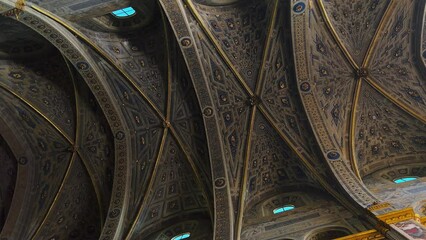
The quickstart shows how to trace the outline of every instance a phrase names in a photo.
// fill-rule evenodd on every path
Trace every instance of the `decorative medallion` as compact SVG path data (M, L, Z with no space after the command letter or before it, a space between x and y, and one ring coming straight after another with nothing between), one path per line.
M331 151L327 153L327 158L330 160L339 160L340 156L340 154L336 151Z
M119 141L120 140L124 139L125 134L121 131L119 131L116 133L116 137Z
M116 218L118 215L119 217L120 211L119 209L115 209L113 210L109 213L109 217L114 218Z
M18 163L22 165L23 165L27 164L28 160L26 157L21 157L18 159Z
M186 37L181 40L181 45L184 47L189 47L191 44L192 43L190 39Z
M77 62L76 64L77 68L81 70L85 70L89 69L89 65L85 62Z
M207 107L203 110L203 114L206 116L212 116L213 114L213 109L211 107Z
M298 2L293 5L293 10L296 14L300 14L304 12L306 7L306 6L305 2L301 2L303 1L299 2Z
M221 188L225 186L225 182L226 183L224 178L219 178L215 180L215 187L217 188Z
M307 82L303 82L302 84L301 82L300 89L304 92L309 92L310 90L310 84Z

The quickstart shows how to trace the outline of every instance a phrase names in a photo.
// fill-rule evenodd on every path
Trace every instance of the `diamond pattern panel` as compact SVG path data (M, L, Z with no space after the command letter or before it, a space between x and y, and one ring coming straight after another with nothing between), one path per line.
M132 166L131 181L130 187L135 190L130 194L129 210L127 222L131 224L137 212L132 209L138 209L143 198L154 162L157 157L162 135L162 123L143 99L140 94L123 79L119 76L106 64L102 64L103 69L107 73L108 81L111 85L114 93L121 106L125 120L131 128L132 137L133 153L134 158L131 162ZM99 59L100 63L103 61Z
M376 83L394 98L408 106L411 110L424 117L426 112L426 100L424 97L426 93L425 82L425 77L418 70L414 61L413 51L415 42L414 41L413 29L415 29L416 10L422 2L420 1L403 0L405 1L395 1L395 7L394 12L384 26L381 37L378 40L377 46L372 56L369 68L372 76Z
M54 202L52 208L47 216L41 228L35 237L37 239L81 239L94 240L99 238L101 226L100 212L95 191L92 184L91 179L80 158L77 156L70 167L69 172L65 178L57 198Z
M366 175L385 167L392 165L405 164L406 159L411 159L411 162L419 161L426 156L426 125L405 112L381 95L367 83L363 83L357 111L355 136L356 142L356 156L361 175Z
M0 88L0 102L8 104L0 104L0 113L4 120L13 126L15 133L23 139L32 155L30 160L28 157L20 157L19 161L21 165L18 174L15 194L26 197L19 199L14 208L9 210L19 214L17 221L21 224L9 226L7 220L5 226L10 231L2 233L2 237L13 239L30 239L32 235L41 223L43 217L47 212L59 188L70 160L72 147L57 131L31 109L21 101L6 91Z
M209 87L211 91L214 104L214 109L217 115L219 125L222 130L222 140L225 147L226 161L227 169L230 176L234 181L229 184L237 191L241 180L241 173L243 165L244 151L246 145L247 129L249 122L249 118L250 112L247 103L247 97L243 91L238 85L236 80L228 69L224 67L218 56L212 50L206 39L202 38L200 43L203 57L205 61ZM235 191L235 196L239 193Z
M101 210L105 216L109 207L114 171L114 162L115 158L114 153L114 140L105 117L96 100L84 83L84 79L78 79L78 98L79 133L79 149L84 162L90 174L91 174L101 196L102 206Z
M64 131L73 140L75 136L75 107L74 94L72 82L70 75L65 72L67 68L66 64L61 55L56 54L43 61L34 61L21 63L8 61L0 62L3 66L7 65L9 67L1 67L0 70L1 85L5 86L13 91L42 112L47 117Z
M342 148L345 144L345 133L348 121L355 81L354 80L354 71L349 64L330 35L317 8L312 8L310 13L309 30L311 33L307 39L310 52L309 56L311 67L311 90L313 95L317 98L318 106L322 111L321 114L323 120L328 128L329 133L337 144Z
M268 6L267 1L263 1L248 0L232 5L219 7L203 5L196 5L197 10L206 25L228 57L236 69L242 76L249 86L254 90L262 59L263 48L268 27Z
M133 236L141 236L141 231L160 224L168 219L190 213L201 212L208 212L207 203L193 173L192 169L185 158L184 154L178 146L174 139L169 135L166 140L163 153L159 163L159 168L154 177L154 187L147 198L147 204L138 221Z
M107 57L111 58L116 65L123 69L143 92L163 114L165 114L167 90L167 66L165 56L164 32L162 22L156 21L148 27L135 31L131 31L124 33L106 33L94 32L87 29L81 29L89 39L106 52ZM143 36L143 41L140 40L140 36Z
M322 0L327 14L338 36L357 64L361 66L371 41L378 26L390 1L391 0L367 0L363 1L341 0L332 0L326 1Z
M199 105L199 103L189 75L184 64L184 60L181 55L177 53L178 56L173 56L174 62L173 67L173 71L171 109L171 123L174 127L181 138L189 147L189 150L195 163L201 168L201 175L205 178L207 190L212 185L210 162L208 154L207 143L203 118Z
M252 143L250 155L247 187L248 191L246 201L247 206L255 204L266 196L270 196L275 194L279 194L286 191L290 187L299 186L303 184L310 185L314 185L315 183L310 174L302 165L300 160L297 156L285 143L262 115L258 112L254 124L252 139Z
M263 85L261 96L262 102L267 109L271 114L273 121L279 128L283 132L287 133L297 145L310 155L314 165L319 167L321 165L315 157L314 151L310 148L315 144L314 137L310 131L309 123L308 123L298 94L295 88L296 80L292 76L291 68L289 67L291 62L290 36L289 32L285 31L286 23L284 4L280 4L277 13L276 23L274 29L274 37L272 37L270 47L267 51L266 66L263 81Z

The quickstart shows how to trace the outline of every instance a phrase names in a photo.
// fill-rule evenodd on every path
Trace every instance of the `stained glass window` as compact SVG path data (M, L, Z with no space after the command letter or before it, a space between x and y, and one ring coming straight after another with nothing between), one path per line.
M112 12L113 15L118 18L124 18L132 16L136 14L136 12L134 8L130 7L126 7L126 8L119 9Z
M394 180L393 181L398 184L401 183L412 181L417 179L419 177L401 177L403 178L398 178Z
M176 236L171 239L172 240L181 240L186 239L190 237L190 233L188 231L187 233L183 233Z
M273 212L274 214L278 214L288 211L290 211L296 208L295 207L294 205L284 205L284 206L274 209Z

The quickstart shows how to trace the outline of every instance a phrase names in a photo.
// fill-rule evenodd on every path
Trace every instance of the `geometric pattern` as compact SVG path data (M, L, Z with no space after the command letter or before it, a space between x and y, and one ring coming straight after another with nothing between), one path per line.
M368 84L363 82L356 117L356 127L355 136L357 144L356 147L356 155L361 177L364 176L388 166L389 162L393 165L404 165L408 163L422 162L426 156L426 125L399 108L394 104L385 98Z
M382 1L374 0L360 1L356 2L348 0L341 1L337 0L333 0L331 1L322 1L328 18L335 29L339 39L342 40L343 44L352 55L352 57L359 66L361 66L371 41L387 7L389 4L390 0L386 0Z
M185 215L193 213L207 213L208 209L207 202L200 188L197 184L194 174L191 174L191 168L185 159L185 156L179 148L173 138L169 136L165 142L163 154L159 160L158 165L163 167L158 168L153 178L155 188L152 190L147 198L147 204L135 224L135 228L131 236L134 238L140 238L162 229L162 222L172 221L173 218L181 218Z
M355 78L353 69L344 56L330 34L329 34L322 18L320 12L316 7L310 10L313 16L310 20L309 24L311 33L306 41L308 42L311 53L309 57L309 63L312 69L311 73L310 82L312 86L312 93L317 99L323 120L331 137L336 143L338 147L343 149L345 145L345 131L347 128L350 112L355 83Z
M220 8L198 4L195 5L197 10L204 22L206 22L213 35L215 40L224 51L232 63L253 91L255 88L256 80L258 76L263 52L262 50L265 42L268 21L269 11L267 1L260 1L250 0Z
M61 193L52 206L43 224L34 237L38 239L98 239L101 228L99 218L100 214L94 189L88 173L85 169L83 163L79 157L75 157L72 162L67 174L61 187Z
M424 119L426 110L426 100L424 97L426 92L424 68L417 67L415 56L416 41L413 32L416 23L417 15L422 13L416 10L421 7L423 1L395 1L395 6L394 13L382 27L381 36L378 40L376 49L372 55L369 68L371 73L371 77L375 80L377 85L393 98L399 101L411 111L419 115Z
M13 130L20 139L13 144L23 145L26 149L20 156L16 156L20 165L14 195L14 205L11 206L10 212L21 213L16 219L7 219L2 232L2 237L17 239L30 239L36 232L59 190L63 177L64 177L71 158L71 145L44 119L38 115L29 107L20 100L4 90L0 88L0 102L5 103L0 105L0 110L3 122L8 123L8 128ZM14 220L24 225L14 225Z
M189 231L193 239L275 239L285 237L291 239L309 239L330 238L365 230L364 222L376 225L375 218L359 219L356 215L376 202L387 201L391 205L373 213L380 214L407 206L420 207L421 201L414 203L410 197L425 197L422 178L393 187L391 180L410 174L424 178L425 136L425 19L423 1L407 0L368 0L364 2L324 0L271 1L199 0L160 0L161 6L153 9L154 1L134 5L137 15L118 21L110 14L100 15L117 5L106 2L93 12L94 18L86 19L88 8L79 0L74 3L67 1L52 14L35 5L47 5L38 0L21 11L21 2L15 6L0 0L0 36L0 136L0 159L5 167L0 185L0 226L4 226L0 238L27 239L37 238L72 239L169 239ZM291 204L295 209L274 215L275 210ZM2 214L13 213L6 219Z

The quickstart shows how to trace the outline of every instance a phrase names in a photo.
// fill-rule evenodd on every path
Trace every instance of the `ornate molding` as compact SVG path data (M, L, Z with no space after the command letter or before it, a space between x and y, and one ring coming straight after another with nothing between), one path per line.
M391 204L387 202L381 202L383 203L379 203L373 204L367 208L368 210L373 212L374 211L375 211L391 207Z
M381 240L386 238L376 230L369 230L363 232L351 235L348 236L335 239L336 240Z
M399 222L408 220L413 219L415 220L416 218L414 210L411 208L405 208L407 209L403 209L391 212L381 215L377 216L377 218L383 221L387 224L393 224Z

